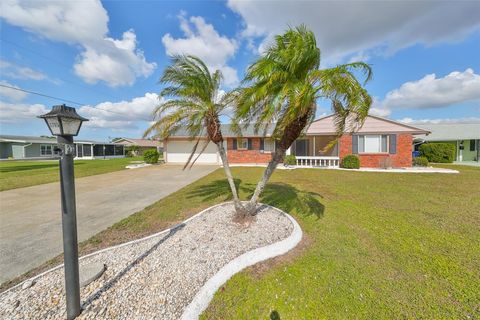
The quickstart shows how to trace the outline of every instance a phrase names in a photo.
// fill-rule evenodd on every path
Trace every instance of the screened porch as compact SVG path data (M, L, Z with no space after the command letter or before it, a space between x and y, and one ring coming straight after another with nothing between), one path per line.
M292 145L290 149L290 154L295 155L297 164L297 166L314 167L339 167L339 157L338 142L331 146L328 145L335 140L335 136L331 135L314 135L312 136L307 136L297 139Z

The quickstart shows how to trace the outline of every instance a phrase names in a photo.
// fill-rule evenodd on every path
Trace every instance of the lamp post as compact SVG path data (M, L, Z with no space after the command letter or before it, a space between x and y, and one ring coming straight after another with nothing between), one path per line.
M73 157L74 159L74 151L73 136L78 135L82 122L89 120L82 117L77 114L75 108L69 107L64 104L54 106L50 112L38 117L44 119L52 134L57 137L57 142L61 150L60 168L61 202L64 257L65 285L66 291L67 319L72 320L80 314L80 296L79 275L78 252L77 233L76 212Z

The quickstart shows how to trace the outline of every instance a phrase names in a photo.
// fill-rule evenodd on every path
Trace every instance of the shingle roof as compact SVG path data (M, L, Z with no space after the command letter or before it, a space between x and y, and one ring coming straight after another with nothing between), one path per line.
M414 124L418 127L423 128L431 132L431 134L418 136L417 138L428 141L465 140L476 139L480 139L480 123L444 123L442 124Z
M155 147L162 146L162 141L145 139L122 138L115 140L116 144L117 143L128 145L136 145L142 147Z
M266 133L266 135L263 135L263 130L261 130L257 133L256 134L253 125L250 125L246 128L242 128L241 132L244 137L261 137L265 136L268 137L272 134L274 127L273 125L269 127ZM224 138L229 137L237 137L238 135L234 133L232 129L231 128L231 124L222 124L221 127L222 134ZM189 137L189 135L185 128L184 130L183 128L171 135L171 137Z

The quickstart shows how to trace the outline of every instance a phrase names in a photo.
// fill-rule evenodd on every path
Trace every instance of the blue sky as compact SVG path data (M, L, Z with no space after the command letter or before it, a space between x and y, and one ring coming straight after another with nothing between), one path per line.
M374 78L366 87L375 100L370 113L408 122L480 122L480 1L432 2L264 1L232 0L226 1L69 1L61 2L4 0L0 5L1 38L0 49L0 84L20 88L77 102L68 104L77 108L78 112L91 120L81 131L80 138L106 140L117 136L140 137L149 123L151 111L159 101L157 95L161 88L157 83L163 69L169 62L168 54L181 53L193 54L203 58L211 69L220 69L224 75L224 91L234 87L242 78L246 67L259 56L274 35L283 32L285 28L303 23L315 32L322 55L322 68L355 60L364 60L373 66ZM47 127L35 117L61 101L0 87L0 134L49 135ZM330 105L321 100L317 115L329 113Z

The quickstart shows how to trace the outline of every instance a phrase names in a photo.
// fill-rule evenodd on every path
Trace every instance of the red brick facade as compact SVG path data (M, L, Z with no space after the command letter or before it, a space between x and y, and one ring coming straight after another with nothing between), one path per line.
M381 168L386 166L397 167L410 167L412 164L412 134L397 134L397 146L395 154L384 153L378 154L373 153L367 154L358 154L361 167ZM227 138L227 156L230 163L249 163L253 164L264 163L268 163L271 159L272 153L260 150L260 138L250 138L252 142L252 150L233 150L233 138ZM352 135L343 135L339 141L339 157L341 159L347 155L352 154Z
M230 163L249 163L253 164L262 163L268 163L271 159L272 154L269 152L265 152L262 150L260 150L261 138L250 138L252 142L252 150L233 150L233 138L227 138L227 158Z
M360 162L360 166L363 167L379 168L384 167L386 163L390 162L391 167L412 167L412 134L397 134L397 146L395 155L386 153L382 154L359 154ZM339 155L341 159L345 156L352 153L352 135L345 135L340 138Z

